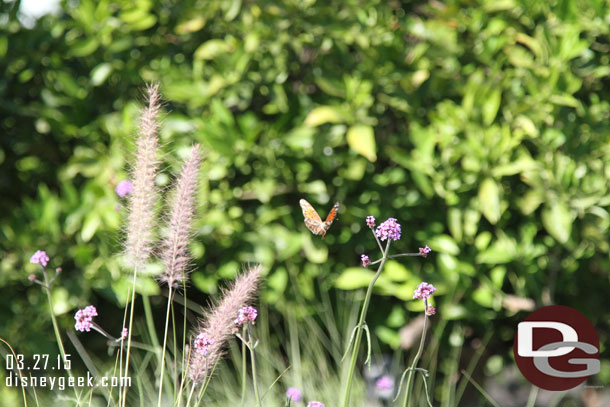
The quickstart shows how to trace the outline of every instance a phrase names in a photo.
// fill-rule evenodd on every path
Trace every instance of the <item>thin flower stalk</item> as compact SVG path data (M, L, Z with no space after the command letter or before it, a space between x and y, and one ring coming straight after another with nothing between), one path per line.
M428 301L436 290L434 286L423 281L417 288L414 293L413 299L422 299L424 302L425 311L424 312L424 322L422 334L418 350L411 365L408 370L408 375L405 393L405 397L403 407L407 407L409 403L409 399L412 391L413 384L413 380L417 365L423 353L427 330L429 316L435 314L435 309L429 306Z
M401 226L395 218L389 218L376 228L375 218L371 216L367 216L366 221L367 226L371 229L382 254L381 259L371 263L368 256L364 254L361 257L362 266L367 267L368 265L379 264L377 271L368 286L358 322L354 330L353 338L353 345L346 383L343 398L343 407L350 407L350 398L353 379L363 334L364 330L368 333L365 320L375 283L383 271L386 261L391 258L406 256L420 256L425 257L421 248L419 253L406 253L389 256L389 249L392 241L399 240L401 236ZM381 243L387 239L385 249ZM427 252L425 254L429 253L429 249L426 245ZM350 339L348 350L352 340Z
M255 340L252 330L252 325L254 325L257 317L258 311L253 307L248 306L240 308L237 319L234 322L236 326L235 331L237 332L237 328L242 327L242 334L235 334L250 351L253 383L254 390L257 403L257 407L261 407L262 403L258 388L257 379L256 368L255 349L258 344L258 340ZM246 376L243 372L242 379L242 386L246 381Z
M171 305L173 301L174 291L186 282L187 268L190 257L188 251L188 245L191 232L195 208L195 198L197 187L197 178L200 162L199 145L195 145L191 154L184 164L179 177L176 183L174 201L168 223L168 235L164 242L162 256L165 268L160 280L168 285L169 289L167 305L159 382L158 407L161 407L162 400L163 378Z
M382 252L383 256L377 271L373 278L369 284L356 328L356 332L350 362L344 396L344 406L349 407L349 403L352 383L354 373L360 346L364 329L365 319L374 286L382 272L387 258L387 253L390 246L391 240L388 240L385 248Z

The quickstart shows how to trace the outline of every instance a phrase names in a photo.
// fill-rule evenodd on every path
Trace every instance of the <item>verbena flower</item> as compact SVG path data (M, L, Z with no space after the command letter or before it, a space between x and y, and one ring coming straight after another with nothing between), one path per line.
M295 387L289 387L286 392L286 398L294 402L298 403L302 401L302 394L301 390Z
M28 279L28 280L33 281L37 280L36 279L36 278L35 274L29 274Z
M376 381L376 392L379 397L383 399L391 398L393 392L394 386L394 380L389 376L385 375L381 377Z
M386 239L395 240L399 240L401 236L401 226L397 222L396 218L389 218L379 226L376 231L376 236L380 238L381 241L385 241Z
M431 316L436 314L436 310L435 307L430 306L426 308L426 315Z
M427 257L427 256L431 251L427 244L424 248L419 248L420 255L425 258Z
M325 406L322 402L316 401L310 401L307 405L307 407L325 407Z
M234 322L237 326L241 326L246 322L250 322L254 324L257 317L257 311L255 307L250 306L246 306L239 309L238 316Z
M436 290L436 288L431 284L425 283L427 282L422 282L416 289L414 292L413 299L419 299L426 300L430 298Z
M394 382L392 378L386 375L385 375L381 377L376 381L376 388L379 390L385 390L392 389L394 385Z
M368 256L364 254L362 254L361 257L362 265L363 267L367 267L368 264L370 264L370 260Z
M115 190L118 196L122 198L132 193L133 191L133 183L127 180L122 180L124 181L119 182L116 187Z
M193 345L196 351L202 355L206 356L209 352L214 343L214 341L206 336L205 333L200 333L195 339Z
M123 328L121 332L121 339L123 339L127 338L128 334L128 330L127 328Z
M76 321L75 325L75 329L82 332L86 331L89 332L92 325L92 321L93 317L98 315L96 308L91 305L83 309L77 311L74 317Z
M373 228L374 228L376 224L375 223L375 217L371 216L367 216L366 219L366 223L368 227Z
M30 263L35 264L40 264L44 267L46 267L49 261L50 260L45 251L38 250L31 256L30 261Z

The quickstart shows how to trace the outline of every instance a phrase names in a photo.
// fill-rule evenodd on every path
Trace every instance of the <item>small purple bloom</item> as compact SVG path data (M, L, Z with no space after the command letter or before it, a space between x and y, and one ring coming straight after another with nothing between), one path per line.
M119 197L123 198L133 192L133 183L127 180L123 180L116 185L115 191Z
M92 325L92 321L93 317L98 315L97 311L95 307L90 305L85 308L77 311L74 317L76 321L75 325L75 329L82 332L86 331L89 332Z
M379 237L381 241L385 241L386 239L395 240L399 240L401 236L401 226L397 222L396 218L389 218L384 222L377 228L376 233L377 237Z
M49 259L50 260L45 251L38 250L31 256L30 261L30 263L36 264L40 264L44 267L46 267L48 263Z
M325 407L325 406L322 402L316 401L310 401L307 405L307 407Z
M428 308L427 306L425 313L427 314L425 315L431 316L436 314L436 310L435 307L430 306Z
M88 305L83 311L83 313L87 316L91 318L98 315L97 311L95 306L91 305Z
M367 255L363 254L361 256L362 265L363 267L367 267L367 265L371 263L369 257Z
M376 392L381 399L387 399L391 397L393 392L394 386L394 380L390 377L386 375L380 377L376 382Z
M211 346L213 346L214 342L212 339L207 338L207 336L203 333L201 333L195 338L194 343L194 347L197 352L205 356L209 353Z
M257 316L257 312L256 308L249 306L244 306L246 307L242 307L239 311L238 316L235 320L234 323L239 326L246 322L251 322L254 326Z
M286 392L286 398L294 402L298 403L303 400L302 399L302 394L301 390L295 387L289 387Z
M413 300L414 299L420 299L425 300L429 299L436 290L436 288L431 284L425 283L427 282L422 282L417 288L414 292Z
M36 279L36 278L35 274L31 274L28 276L28 280L33 281L37 280Z
M424 248L419 248L420 255L425 258L427 257L427 256L431 251L427 244Z
M128 335L128 330L127 328L123 328L121 334L121 339L126 339Z
M366 219L366 223L368 227L373 228L375 227L375 217L371 216L367 216Z
M376 388L379 390L390 390L394 387L394 382L392 378L386 375L385 375L381 377L376 381Z

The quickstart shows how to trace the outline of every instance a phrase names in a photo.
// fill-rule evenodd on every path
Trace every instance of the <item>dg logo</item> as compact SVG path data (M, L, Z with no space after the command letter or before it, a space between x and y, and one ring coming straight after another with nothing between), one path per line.
M575 309L565 306L554 305L541 308L530 314L523 322L519 323L513 346L515 360L520 371L531 383L545 390L562 391L576 387L592 375L599 373L600 369L599 352L599 340L594 327L584 315Z

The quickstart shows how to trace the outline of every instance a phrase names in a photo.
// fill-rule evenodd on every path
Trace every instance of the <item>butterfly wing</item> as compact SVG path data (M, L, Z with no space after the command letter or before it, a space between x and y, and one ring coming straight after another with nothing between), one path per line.
M337 201L333 206L326 219L324 222L325 226L325 230L328 230L335 219L337 214L338 209L340 205Z
M319 235L325 233L325 225L318 214L310 203L303 199L299 201L303 213L304 219L305 224L310 231L316 235Z

